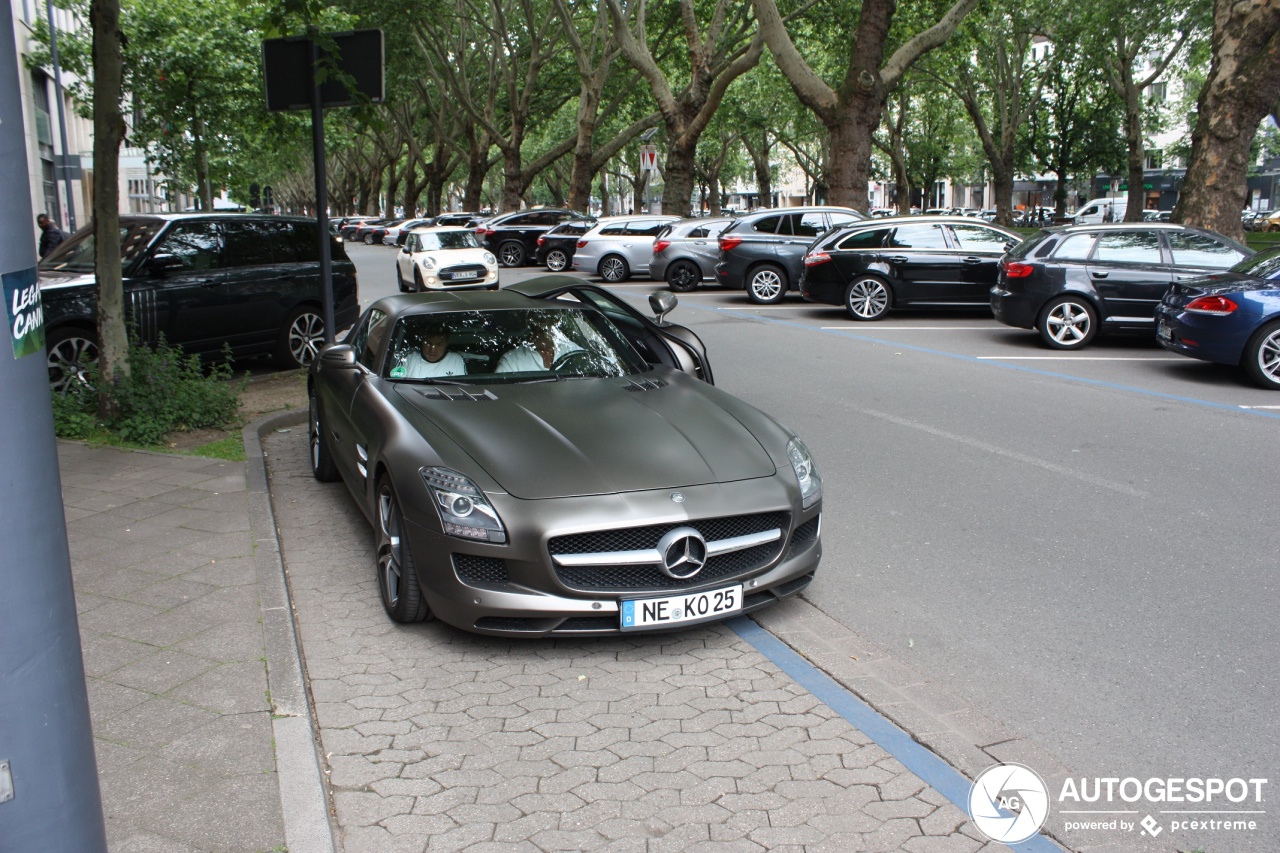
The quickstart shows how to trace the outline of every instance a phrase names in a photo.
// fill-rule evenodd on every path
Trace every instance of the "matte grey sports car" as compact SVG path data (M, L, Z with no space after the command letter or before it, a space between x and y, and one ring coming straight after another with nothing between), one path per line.
M392 296L373 303L344 341L324 350L309 370L311 460L317 480L343 480L375 529L377 577L386 611L394 621L413 622L435 617L465 630L499 635L585 635L665 629L747 613L794 594L809 584L820 560L821 480L803 443L777 421L714 386L704 347L691 330L663 321L677 299L667 291L651 295L652 320L607 291L567 276L542 276L496 292L469 291Z

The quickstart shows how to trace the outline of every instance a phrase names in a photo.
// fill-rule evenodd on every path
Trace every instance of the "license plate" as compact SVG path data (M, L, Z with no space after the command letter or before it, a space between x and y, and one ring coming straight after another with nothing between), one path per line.
M621 611L621 629L625 631L651 627L676 625L726 617L742 609L742 585L730 587L694 593L682 594L661 598L623 600Z
M451 274L451 280L457 281L474 280L481 277L477 274Z
M1166 322L1162 319L1158 322L1157 329L1157 336L1162 339L1167 340L1172 340L1173 336L1170 328Z

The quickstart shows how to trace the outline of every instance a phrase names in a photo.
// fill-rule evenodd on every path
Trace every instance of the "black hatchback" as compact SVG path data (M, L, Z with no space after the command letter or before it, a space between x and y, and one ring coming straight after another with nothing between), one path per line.
M216 359L226 346L236 356L272 354L287 367L308 365L324 338L316 221L291 217L198 214L194 215L121 215L120 220L123 300L132 337L152 345L161 337L189 352ZM38 267L51 384L58 389L81 374L83 361L97 358L97 291L94 270L95 247L92 225L80 229L41 261ZM335 321L337 331L351 326L359 314L356 272L340 241L331 240Z
M551 229L536 239L535 264L543 265L552 272L560 272L569 269L579 239L596 224L596 219L579 219L565 222Z
M990 303L996 320L1007 325L1037 330L1045 344L1054 349L1079 349L1089 344L1099 331L1121 330L1154 332L1155 309L1173 282L1221 271L1254 254L1251 249L1212 231L1166 223L1112 223L1046 228L1014 248L1002 261L997 282L990 290Z
M820 235L835 227L866 219L866 215L848 208L834 207L799 207L758 211L739 217L719 237L719 261L715 267L716 280L723 286L733 289L745 289L752 303L767 304L781 301L788 290L796 289L803 269L802 259L808 246Z
M987 306L990 288L995 283L1000 257L1023 239L1015 232L965 216L930 216L874 219L836 229L815 241L803 258L804 270L800 290L808 301L842 306L853 320L879 320L895 307Z

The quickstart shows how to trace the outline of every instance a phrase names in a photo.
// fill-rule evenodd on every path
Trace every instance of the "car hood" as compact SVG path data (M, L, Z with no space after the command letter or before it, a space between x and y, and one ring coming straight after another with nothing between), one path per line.
M38 283L42 291L74 287L94 286L96 280L93 274L68 273L58 271L38 269Z
M434 250L425 252L413 253L411 257L415 263L426 257L434 258L438 268L441 268L463 264L473 264L486 265L485 255L491 253L485 248L466 248L464 249Z
M540 499L683 487L772 476L777 467L752 431L718 402L715 388L682 376L671 376L655 389L644 378L578 379L508 385L466 386L465 396L457 386L397 384L396 392L417 415L430 421L478 463L501 488L519 499Z

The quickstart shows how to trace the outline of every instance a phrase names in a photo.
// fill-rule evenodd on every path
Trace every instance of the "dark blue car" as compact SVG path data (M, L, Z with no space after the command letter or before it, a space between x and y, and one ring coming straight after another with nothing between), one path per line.
M1164 297L1156 313L1158 341L1166 348L1181 354L1221 364L1238 365L1261 387L1280 390L1280 247L1255 254L1225 272L1173 284Z

